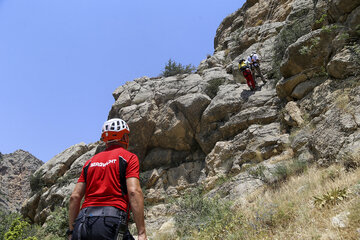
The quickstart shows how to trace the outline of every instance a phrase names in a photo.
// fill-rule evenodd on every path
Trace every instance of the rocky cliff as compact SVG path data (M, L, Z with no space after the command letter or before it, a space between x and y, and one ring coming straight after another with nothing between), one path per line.
M128 122L131 130L130 150L138 154L141 164L141 182L145 189L145 200L149 205L146 222L150 233L158 231L161 226L171 224L175 209L163 203L170 197L179 197L188 189L201 185L209 191L208 196L218 192L225 198L239 202L244 201L246 196L264 183L260 180L251 176L247 170L261 163L270 169L280 162L296 158L300 161L325 165L346 160L360 151L360 85L359 81L360 49L359 41L360 31L360 0L284 0L280 1L248 0L241 8L224 19L217 30L214 42L215 53L200 63L196 73L156 78L143 77L126 83L113 92L115 101L107 118L119 117ZM35 172L34 176L38 183L33 189L34 194L25 204L22 209L23 214L36 222L43 223L56 205L65 205L86 160L104 148L99 142L87 145L81 142L56 156ZM257 91L250 91L238 69L238 60L254 51L260 55L262 72L269 81L264 85L258 78L259 86ZM230 180L222 185L218 180L225 177Z
M22 150L18 150L13 153L9 154L0 154L0 202L1 210L5 211L14 212L19 211L23 202L29 197L31 193L30 185L31 179L31 175L44 163L29 153Z

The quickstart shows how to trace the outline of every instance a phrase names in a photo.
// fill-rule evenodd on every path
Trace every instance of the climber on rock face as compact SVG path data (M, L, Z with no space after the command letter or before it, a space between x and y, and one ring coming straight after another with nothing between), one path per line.
M248 56L247 60L250 64L250 68L251 68L254 78L256 81L256 77L259 76L261 77L263 83L265 84L267 82L261 72L260 65L260 60L256 52L254 52L249 56Z
M114 118L105 122L102 129L102 135L101 139L106 143L106 150L97 154L87 161L83 167L81 174L70 198L69 209L69 228L67 232L68 238L74 240L130 240L134 239L129 232L127 224L130 207L133 213L133 217L138 231L138 240L147 240L144 218L144 201L139 179L139 161L136 155L128 151L129 137L130 130L126 122L118 118ZM80 210L80 202L85 195L85 198Z
M255 90L256 86L256 84L252 75L252 73L250 69L249 62L244 59L241 59L239 62L239 69L243 74L247 82L247 84L253 92Z

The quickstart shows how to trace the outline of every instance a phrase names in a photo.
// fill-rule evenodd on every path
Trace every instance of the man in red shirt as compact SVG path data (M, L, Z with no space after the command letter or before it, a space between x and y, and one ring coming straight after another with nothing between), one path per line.
M102 131L102 139L106 144L107 147L105 151L97 154L85 163L77 183L70 197L69 210L69 228L67 232L69 239L76 240L129 240L134 239L128 230L127 223L130 206L133 213L134 220L138 231L138 240L147 240L144 219L144 202L139 180L139 161L136 155L127 150L130 130L126 122L118 118L108 120L104 123ZM85 194L85 199L80 209L80 203Z

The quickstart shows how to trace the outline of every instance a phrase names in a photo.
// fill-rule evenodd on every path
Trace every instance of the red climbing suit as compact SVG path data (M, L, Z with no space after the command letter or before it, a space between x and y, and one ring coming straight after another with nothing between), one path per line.
M248 68L246 68L246 69L242 71L244 76L247 81L247 85L249 86L251 90L255 90L255 82L252 75L251 70Z

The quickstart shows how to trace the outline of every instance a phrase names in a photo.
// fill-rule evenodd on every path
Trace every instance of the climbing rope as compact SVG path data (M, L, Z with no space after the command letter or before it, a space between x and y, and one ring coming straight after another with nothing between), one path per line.
M273 14L275 10L275 4L276 6L275 2L276 2L275 0L271 0L269 4L269 10L267 14L264 22L263 25L264 27L264 25L270 18ZM257 48L256 51L259 54L260 47L264 46L263 45L262 41L260 46L260 44L259 43ZM266 31L262 31L262 32L259 37L258 39L261 40L265 32ZM260 29L261 30L263 27L260 28Z

